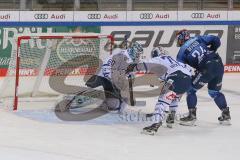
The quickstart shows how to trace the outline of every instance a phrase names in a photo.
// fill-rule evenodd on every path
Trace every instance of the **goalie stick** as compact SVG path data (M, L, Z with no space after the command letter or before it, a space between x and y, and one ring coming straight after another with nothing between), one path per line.
M130 103L131 106L134 106L135 104L133 94L133 79L131 75L128 77L129 89Z
M133 93L133 76L131 75L128 76L129 90L129 94L130 98L129 96L130 100L130 105L133 106L135 105Z
M57 109L56 107L57 111L66 111L70 109L71 108L71 104L75 101L78 96L83 95L86 93L93 93L99 90L85 89L87 90L80 91L74 94L74 95L71 99L67 100L67 102L66 104L65 102L63 107L62 105L60 109L59 107L60 107L59 105L58 107L59 103L56 105Z
M129 89L129 95L130 97L129 96L130 105L133 106L135 105L133 94L133 76L129 75L128 77ZM126 34L124 37L124 39L121 45L119 45L126 49L128 48L128 42L130 41L126 40L130 37L130 34Z

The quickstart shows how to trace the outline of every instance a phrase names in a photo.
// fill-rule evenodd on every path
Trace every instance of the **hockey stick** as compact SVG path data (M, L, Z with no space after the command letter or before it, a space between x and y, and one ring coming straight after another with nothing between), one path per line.
M135 105L133 94L133 76L129 75L128 78L129 87L130 105L133 106ZM121 45L124 46L125 44L125 49L129 48L128 47L127 43L128 45L128 40L127 40L130 36L131 35L127 34L124 36L124 40Z
M135 104L133 94L133 80L131 75L128 77L129 89L130 103L131 106L134 106Z
M55 111L66 112L64 111L69 111L70 108L72 103L77 97L78 96L84 93L85 92L86 92L86 90L84 91L80 91L76 93L75 94L72 99L68 100L63 98L63 100L62 100L56 104L55 109Z
M76 100L77 97L84 94L85 93L89 92L93 92L96 90L92 90L92 91L88 89L85 90L81 91L80 91L76 93L75 94L72 99L66 101L68 102L65 104L64 105L64 109L63 107L61 108L65 110L63 111L65 111L69 110L71 106L70 106L74 100Z

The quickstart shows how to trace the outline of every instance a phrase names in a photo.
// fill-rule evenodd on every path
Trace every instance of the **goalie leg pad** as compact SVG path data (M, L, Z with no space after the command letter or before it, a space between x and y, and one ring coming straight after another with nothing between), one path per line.
M101 80L102 82L102 77L95 75L94 74L91 78L90 76L90 80L89 78L85 84L87 86L91 88L95 88L102 85Z
M120 111L121 107L122 104L120 100L116 98L106 98L102 103L100 106L102 109L109 111Z
M108 79L97 75L93 75L86 83L87 86L93 88L95 88L99 86L103 86L105 94L105 97L108 98L115 98L120 99L121 97L121 93L119 89L109 80Z

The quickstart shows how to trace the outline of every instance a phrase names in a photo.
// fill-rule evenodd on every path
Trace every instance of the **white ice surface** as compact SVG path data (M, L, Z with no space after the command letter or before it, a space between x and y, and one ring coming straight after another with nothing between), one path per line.
M0 160L158 160L188 160L192 159L197 160L224 160L228 159L233 160L238 160L240 156L240 104L240 74L226 74L223 83L223 92L225 93L228 103L231 108L232 122L232 126L222 126L218 124L217 118L221 113L209 97L205 88L198 93L199 97L198 108L198 125L195 127L187 127L176 125L172 130L165 127L160 128L158 133L154 136L149 136L140 134L141 129L149 122L129 122L117 115L106 115L95 120L84 122L68 122L59 120L50 108L50 103L40 104L48 107L36 111L34 110L21 110L14 112L1 108L0 111ZM147 107L141 107L135 110L151 111L155 105L156 98L149 98L147 101ZM179 108L179 112L184 114L187 110L185 98L183 98Z

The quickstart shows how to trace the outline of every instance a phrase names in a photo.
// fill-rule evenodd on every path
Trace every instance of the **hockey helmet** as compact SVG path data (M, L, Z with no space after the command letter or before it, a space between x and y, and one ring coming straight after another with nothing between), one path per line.
M129 49L129 55L133 61L139 61L140 55L143 54L143 49L142 45L137 42L134 42L130 48Z
M159 46L158 47L154 47L151 52L151 58L157 57L162 55L166 55L169 53L167 51L162 48L164 47Z
M190 39L190 34L188 30L184 29L179 31L178 31L176 35L177 35L177 46L182 46L186 41Z

